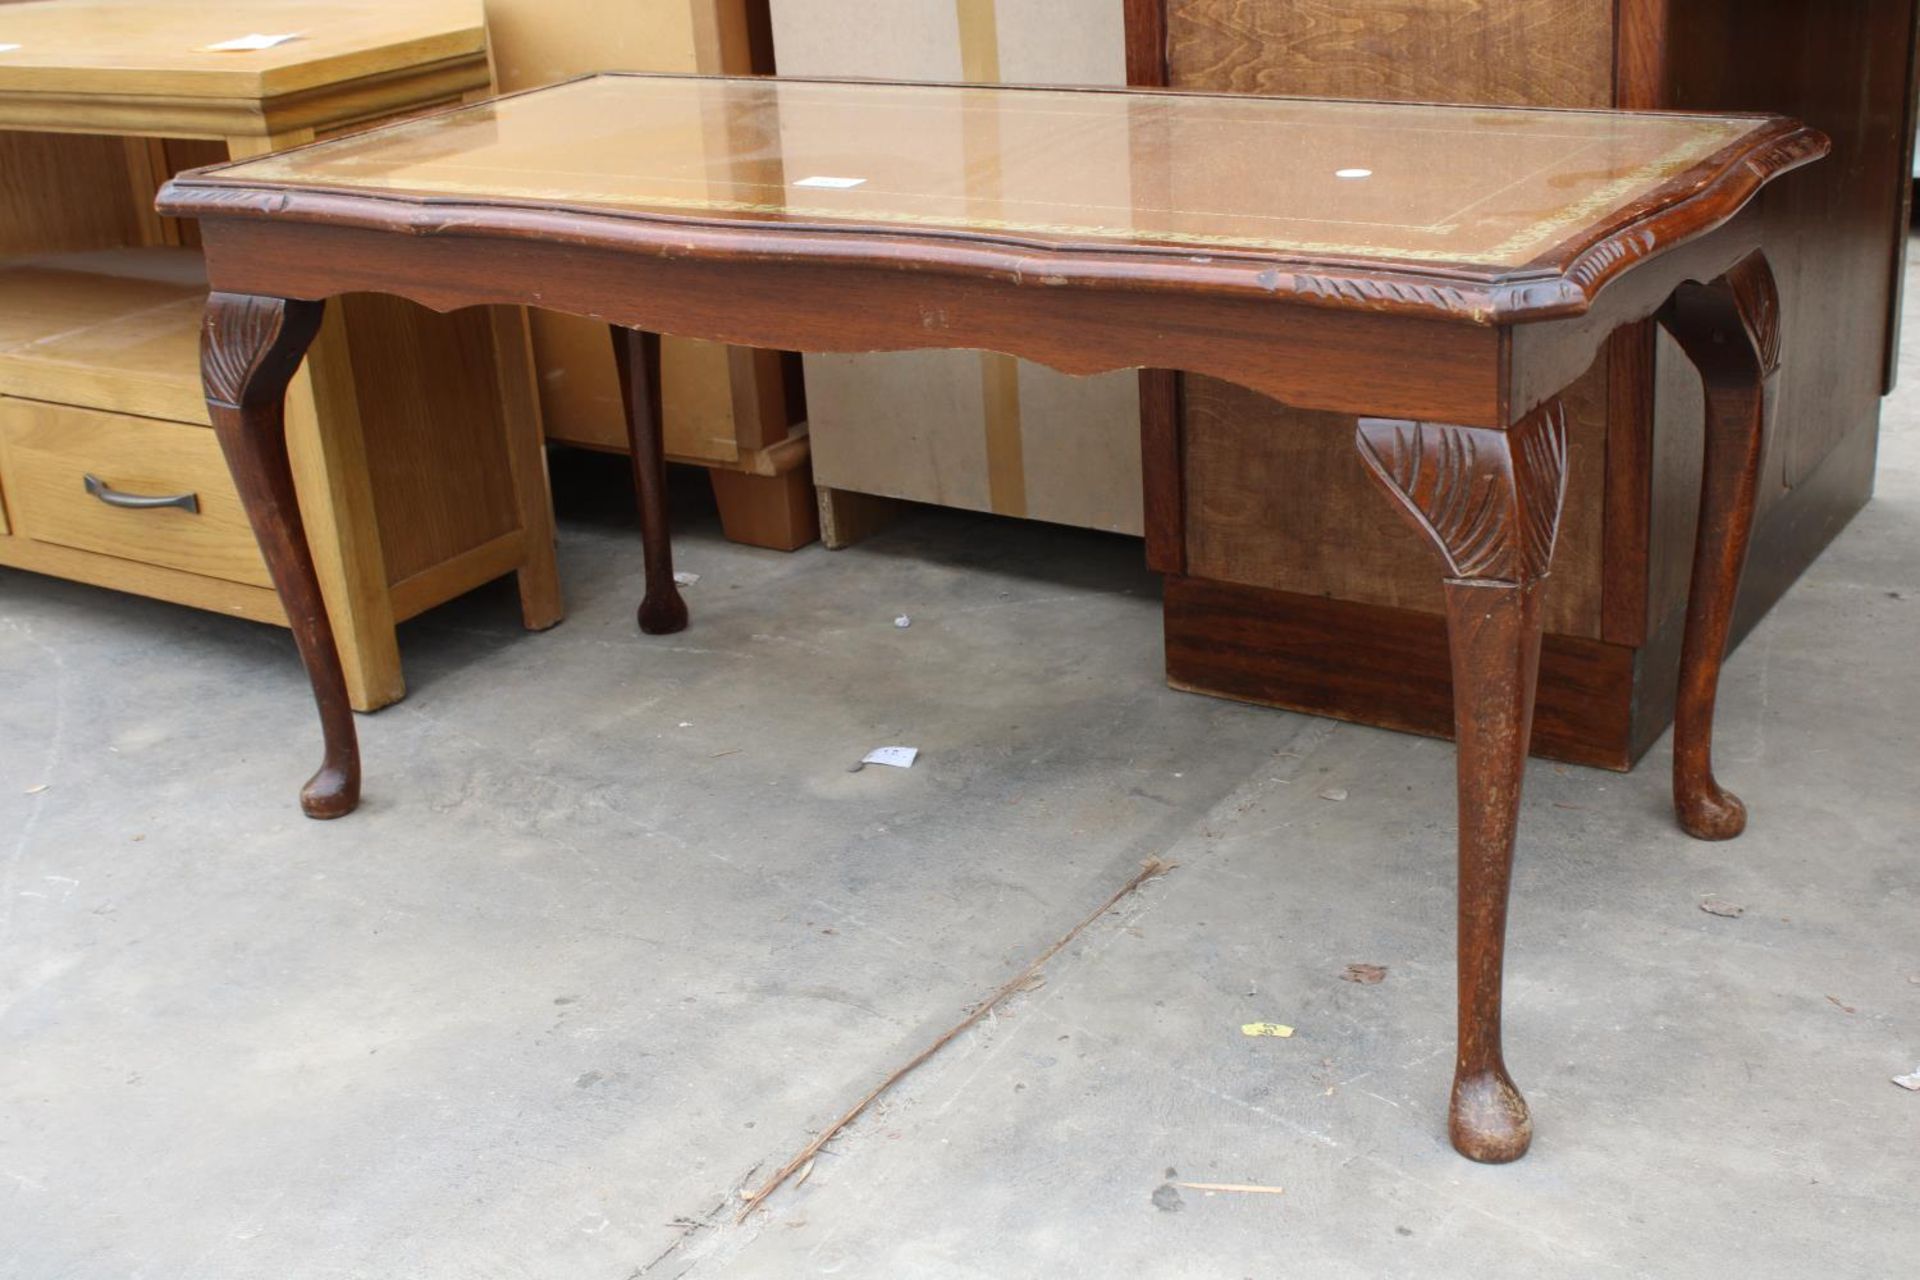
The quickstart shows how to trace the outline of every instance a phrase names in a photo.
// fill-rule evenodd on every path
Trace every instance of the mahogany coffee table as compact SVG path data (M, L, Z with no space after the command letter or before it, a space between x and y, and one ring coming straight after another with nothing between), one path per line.
M516 303L598 318L617 326L641 509L646 581L640 628L656 635L687 625L671 569L663 486L658 333L808 352L982 347L1080 373L1148 366L1211 374L1303 408L1362 415L1355 446L1389 498L1436 549L1446 590L1458 745L1458 1050L1449 1121L1454 1146L1477 1161L1511 1161L1528 1148L1530 1115L1501 1058L1501 979L1510 868L1535 692L1543 593L1561 512L1568 453L1560 395L1619 326L1656 315L1698 367L1707 393L1704 475L1675 733L1674 801L1683 828L1704 840L1738 835L1745 809L1713 779L1709 749L1716 685L1751 524L1771 377L1780 362L1779 304L1751 200L1768 180L1826 153L1825 137L1785 118L1437 107L1145 92L605 74L282 153L182 174L160 194L162 212L199 218L212 289L203 332L203 381L213 421L298 641L320 707L325 760L301 796L314 818L349 813L361 787L355 733L289 470L281 398L331 296L362 291L400 295L439 310ZM1170 476L1146 475L1149 511L1176 501Z

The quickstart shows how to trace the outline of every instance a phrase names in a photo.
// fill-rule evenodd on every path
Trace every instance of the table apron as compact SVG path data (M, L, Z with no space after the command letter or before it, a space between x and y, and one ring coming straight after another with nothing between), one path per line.
M1238 296L1048 283L1041 279L964 275L913 262L865 266L765 259L748 262L665 256L564 243L466 234L424 235L307 223L206 218L201 231L213 290L309 300L356 292L391 293L444 312L477 305L516 304L599 319L615 325L742 346L809 352L963 349L996 350L1081 375L1141 367L1173 369L1227 379L1299 408L1506 427L1506 331L1495 327Z
M1683 282L1710 283L1762 245L1761 207L1756 201L1723 226L1646 261L1602 288L1587 313L1565 318L1512 326L1507 380L1511 420L1516 421L1568 387L1588 369L1609 337L1623 326L1656 315Z

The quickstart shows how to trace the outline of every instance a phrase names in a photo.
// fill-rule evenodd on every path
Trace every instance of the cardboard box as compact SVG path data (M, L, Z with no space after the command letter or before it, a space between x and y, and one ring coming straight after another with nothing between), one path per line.
M906 352L845 356L807 356L804 363L815 479L824 488L908 499L1135 534L1143 532L1137 379L1131 371L1080 379L994 353ZM781 75L859 76L950 81L1119 85L1125 82L1123 7L1117 0L825 0L770 0L775 64ZM956 123L953 133L925 138L928 149L976 156L990 144ZM1126 202L1127 156L1117 155L1110 169L1122 203Z

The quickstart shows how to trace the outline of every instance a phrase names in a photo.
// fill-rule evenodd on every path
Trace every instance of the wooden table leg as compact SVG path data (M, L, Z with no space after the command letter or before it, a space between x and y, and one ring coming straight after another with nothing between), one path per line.
M1696 839L1719 840L1739 836L1747 822L1743 802L1717 784L1711 762L1712 728L1718 681L1749 543L1757 495L1771 383L1780 365L1781 333L1777 289L1765 255L1757 251L1711 284L1682 285L1659 318L1699 371L1704 385L1706 413L1705 449L1698 523L1684 633L1674 735L1674 802L1680 826Z
M1531 730L1542 629L1540 602L1553 552L1565 489L1566 435L1564 409L1552 400L1507 431L1387 419L1361 419L1356 439L1363 459L1421 533L1439 549L1447 563L1446 594L1454 685L1458 799L1458 1048L1449 1115L1450 1136L1457 1151L1480 1162L1506 1162L1524 1155L1532 1136L1529 1108L1504 1066L1501 1042L1501 1000L1506 919L1517 820Z
M360 795L360 760L344 674L303 524L290 464L284 418L286 388L321 323L323 303L213 292L208 299L202 331L201 363L204 393L214 429L288 619L318 704L324 741L323 763L301 792L302 808L312 818L334 818L354 810Z
M656 333L617 327L613 331L614 349L627 420L632 468L642 535L645 589L638 611L639 629L648 634L669 634L685 629L689 616L673 575L665 477L660 338Z
M516 578L524 625L530 630L545 630L563 621L565 613L557 566L551 492L543 436L536 372L527 315L523 307L494 306L488 309L491 343L495 361L495 377L503 411L507 458L524 545Z
M375 505L360 405L361 384L356 380L343 309L330 306L284 398L288 444L303 521L353 708L370 712L403 699L406 693L382 533ZM302 126L267 135L231 136L225 141L229 158L238 161L313 142L314 129Z

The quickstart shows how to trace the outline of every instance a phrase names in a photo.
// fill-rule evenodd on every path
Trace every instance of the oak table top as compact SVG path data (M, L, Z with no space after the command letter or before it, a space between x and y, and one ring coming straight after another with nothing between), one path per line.
M431 101L422 79L447 90L446 97L487 85L485 29L478 0L77 0L26 0L0 5L0 127L207 137L279 130L346 117L373 118L389 103ZM297 100L338 97L343 85L360 85L363 100L315 119ZM293 37L264 48L223 50L209 47L255 35ZM267 127L247 129L234 126L264 119Z
M1822 135L1780 117L1633 114L1351 103L1175 93L606 74L254 160L184 173L161 192L163 212L199 217L212 285L201 364L209 411L286 606L319 703L326 753L301 802L312 817L340 817L358 804L360 756L286 470L279 401L330 296L359 291L392 293L441 310L500 303L546 307L610 324L628 412L646 584L637 621L651 635L689 624L672 572L659 418L660 333L794 351L986 348L1084 374L1129 367L1211 373L1293 405L1357 416L1357 460L1432 550L1446 596L1457 746L1459 895L1458 1044L1448 1128L1456 1149L1483 1162L1517 1159L1531 1140L1531 1115L1502 1058L1501 995L1507 902L1537 677L1541 616L1570 466L1562 394L1620 325L1657 318L1700 372L1706 397L1703 486L1677 702L1673 785L1679 825L1701 840L1739 835L1747 811L1713 776L1710 747L1714 695L1751 527L1768 406L1780 355L1779 299L1752 199L1770 179L1826 153ZM1180 519L1166 465L1143 462L1148 521Z

